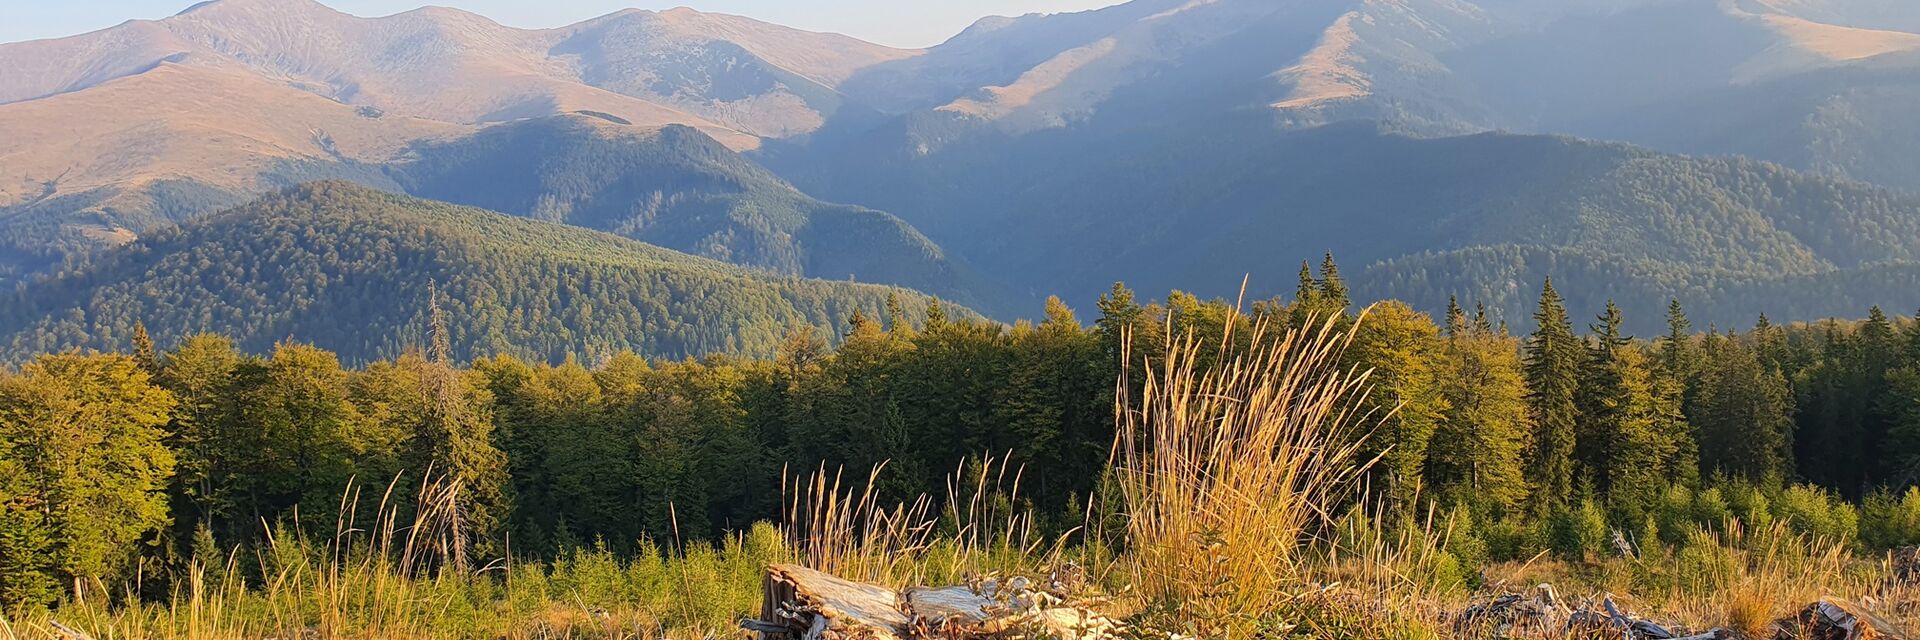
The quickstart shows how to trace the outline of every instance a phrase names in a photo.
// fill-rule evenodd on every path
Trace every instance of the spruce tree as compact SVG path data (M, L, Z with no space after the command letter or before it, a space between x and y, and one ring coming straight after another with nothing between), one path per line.
M1670 301L1667 314L1668 331L1660 345L1660 354L1661 374L1669 380L1685 385L1693 376L1698 367L1696 351L1690 323L1678 299Z
M1364 445L1367 457L1380 456L1381 462L1375 470L1379 481L1375 483L1403 506L1411 506L1414 498L1422 494L1430 439L1447 409L1447 401L1441 392L1438 366L1443 348L1438 327L1425 315L1400 302L1389 301L1376 305L1365 322L1358 324L1346 356L1353 367L1371 369L1370 390L1363 413L1383 417Z
M1730 337L1710 336L1700 384L1700 411L1692 418L1698 432L1703 471L1756 481L1779 480L1791 473L1794 406L1790 388L1781 374L1764 366L1753 351Z
M1535 316L1537 329L1526 344L1526 377L1530 391L1529 402L1533 426L1532 449L1528 458L1528 476L1532 484L1532 506L1537 516L1572 505L1575 475L1574 460L1579 414L1576 401L1585 351L1574 333L1562 299L1548 278L1543 289Z
M1464 311L1460 306L1456 297L1450 295L1445 315L1445 322L1443 327L1446 337L1450 338L1463 336L1469 329Z
M1320 293L1320 285L1313 272L1310 261L1302 260L1300 269L1294 302L1296 306L1303 306L1310 305L1318 300Z
M1644 506L1671 476L1671 463L1680 447L1674 427L1662 411L1653 374L1647 366L1645 354L1620 332L1623 320L1619 307L1610 301L1594 330L1582 397L1581 459L1607 496L1617 515L1630 522L1644 519Z
M1903 339L1905 343L1899 367L1887 372L1888 393L1882 400L1881 413L1887 417L1889 431L1887 456L1890 460L1890 482L1896 485L1909 485L1920 484L1920 314L1916 314L1915 321L1907 326Z
M134 327L132 341L134 360L151 376L160 373L160 364L155 345L143 321L136 321Z
M1335 313L1343 313L1351 306L1350 293L1341 276L1332 252L1328 252L1324 256L1320 271L1320 296L1323 302Z
M1618 442L1619 430L1630 407L1630 399L1624 386L1629 373L1620 367L1621 355L1629 341L1622 333L1623 316L1616 304L1609 300L1602 315L1589 328L1591 332L1581 371L1580 389L1576 394L1576 403L1579 408L1576 432L1576 480L1601 483L1599 489L1606 490L1605 480L1611 474L1607 462Z

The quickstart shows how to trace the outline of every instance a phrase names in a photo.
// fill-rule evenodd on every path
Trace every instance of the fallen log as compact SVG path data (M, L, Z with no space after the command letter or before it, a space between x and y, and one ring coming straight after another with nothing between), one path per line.
M882 586L850 581L818 571L791 565L774 565L767 570L760 618L741 622L741 628L757 633L764 640L912 640L921 638L1003 640L1042 637L1063 640L1100 640L1117 636L1121 626L1116 621L1087 608L1069 605L1057 594L1035 589L1030 581L1018 577L1003 583L989 580L973 586L915 587L900 593Z
M907 637L908 619L900 610L898 593L884 587L845 580L822 572L794 565L774 565L769 568L763 584L763 604L760 619L743 623L742 627L758 632L767 640L900 640Z

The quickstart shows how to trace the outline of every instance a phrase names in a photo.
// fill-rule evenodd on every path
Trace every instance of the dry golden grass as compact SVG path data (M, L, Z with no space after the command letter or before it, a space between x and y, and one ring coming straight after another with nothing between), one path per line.
M1342 500L1368 462L1359 459L1354 425L1370 417L1354 414L1366 391L1367 373L1340 369L1337 359L1353 335L1330 322L1273 336L1264 321L1252 328L1251 351L1227 355L1224 362L1205 362L1202 338L1191 336L1169 340L1165 362L1148 363L1143 388L1135 398L1122 383L1118 404L1120 423L1113 463L1124 500L1132 586L1149 602L1179 609L1183 622L1206 634L1242 635L1279 608L1304 584L1304 551L1312 531L1329 520L1328 506ZM1235 343L1230 331L1219 338L1222 352Z

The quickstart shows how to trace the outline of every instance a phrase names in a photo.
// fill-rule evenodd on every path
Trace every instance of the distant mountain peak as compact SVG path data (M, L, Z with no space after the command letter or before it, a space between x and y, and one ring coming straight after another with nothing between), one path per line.
M335 14L342 13L315 0L205 0L189 7L176 14L175 17L212 15L224 12L251 12L268 11L283 15L314 13Z

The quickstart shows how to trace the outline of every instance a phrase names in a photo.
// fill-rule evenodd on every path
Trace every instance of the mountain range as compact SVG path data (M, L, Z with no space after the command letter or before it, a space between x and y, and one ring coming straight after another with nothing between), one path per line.
M1548 274L1595 298L1619 298L1646 330L1669 298L1681 298L1717 323L1747 322L1761 310L1790 309L1800 319L1858 312L1859 305L1920 306L1920 159L1920 5L1902 0L1138 0L1090 12L985 19L937 47L909 51L692 9L621 12L558 29L518 30L457 9L429 8L381 18L353 17L308 0L213 0L158 21L138 21L70 38L0 45L0 279L26 293L142 250L142 239L310 180L333 180L598 231L781 278L845 279L911 288L1005 319L1056 293L1083 305L1117 279L1152 292L1176 287L1225 296L1251 273L1259 293L1284 293L1300 261L1335 252L1364 296L1397 296L1434 311L1450 296L1482 301L1520 325L1532 292Z

